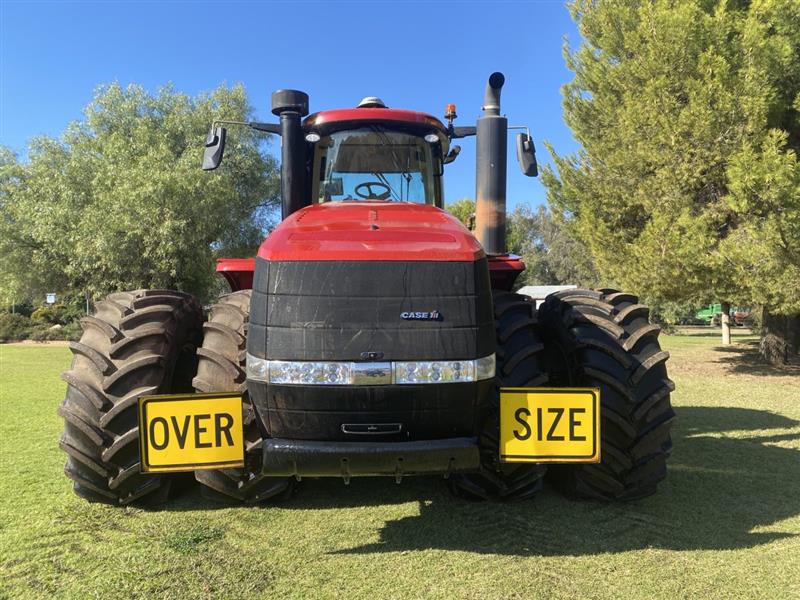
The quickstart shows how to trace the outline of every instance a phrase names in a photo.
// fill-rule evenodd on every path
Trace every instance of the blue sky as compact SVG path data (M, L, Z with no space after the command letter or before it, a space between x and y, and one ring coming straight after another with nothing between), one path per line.
M580 40L576 29L561 1L473 2L303 2L23 2L0 0L0 142L24 157L27 140L38 134L57 136L71 120L78 118L97 86L107 82L138 83L153 91L169 81L179 90L195 95L224 83L244 83L260 120L274 120L269 111L270 92L280 88L295 88L309 92L312 110L353 106L365 95L378 95L391 107L421 110L441 118L446 102L457 103L460 125L472 125L479 114L486 78L495 69L506 74L502 108L512 124L529 124L542 160L548 160L542 141L547 140L562 154L578 148L561 116L560 87L572 78L561 57L565 36L573 46ZM474 139L466 139L459 159L447 167L445 194L448 201L474 195ZM509 205L544 202L544 190L538 181L522 177L514 159L513 136L509 136Z

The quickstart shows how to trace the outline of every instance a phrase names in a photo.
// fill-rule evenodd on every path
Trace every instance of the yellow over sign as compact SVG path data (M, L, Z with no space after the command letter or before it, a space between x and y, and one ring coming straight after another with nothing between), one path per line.
M600 462L600 390L595 388L502 388L500 400L500 457L503 462L593 463Z
M194 394L182 395L145 396L139 399L139 419L141 466L142 472L165 472L240 467L244 465L244 452L242 403L241 394Z

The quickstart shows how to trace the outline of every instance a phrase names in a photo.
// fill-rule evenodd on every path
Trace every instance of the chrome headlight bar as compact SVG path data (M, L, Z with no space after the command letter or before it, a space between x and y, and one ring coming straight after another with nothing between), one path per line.
M472 360L408 361L378 362L304 361L290 361L262 359L248 354L246 356L246 371L248 379L276 384L297 385L380 385L403 384L425 384L471 382L493 378L495 374L495 354Z

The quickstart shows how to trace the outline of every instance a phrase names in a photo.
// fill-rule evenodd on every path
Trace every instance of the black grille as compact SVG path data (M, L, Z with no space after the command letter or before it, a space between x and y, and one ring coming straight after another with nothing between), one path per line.
M362 360L371 353L382 356L381 360L472 359L494 353L494 327L487 263L485 259L476 262L324 261L311 262L291 261L271 262L258 258L254 281L248 347L249 353L264 358L290 360ZM438 313L437 318L403 318L403 313Z

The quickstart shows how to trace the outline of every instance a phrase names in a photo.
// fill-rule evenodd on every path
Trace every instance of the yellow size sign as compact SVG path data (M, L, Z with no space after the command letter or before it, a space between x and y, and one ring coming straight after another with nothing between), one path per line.
M139 424L141 459L141 472L166 472L237 467L244 466L244 451L242 401L240 394L195 394L185 395L146 396L139 399Z
M500 459L505 462L544 462L563 463L580 462L591 463L600 461L600 391L595 388L502 388L500 400Z

